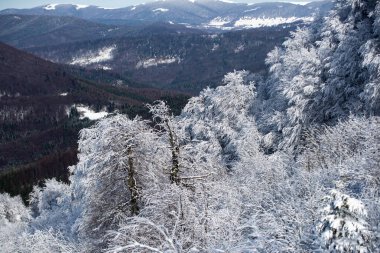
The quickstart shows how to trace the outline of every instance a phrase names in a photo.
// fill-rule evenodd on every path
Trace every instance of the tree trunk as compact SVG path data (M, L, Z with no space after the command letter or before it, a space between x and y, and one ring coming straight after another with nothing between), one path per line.
M135 175L132 153L132 148L130 147L129 146L127 151L128 155L128 187L130 191L131 195L131 201L130 199L131 209L131 213L132 215L136 215L139 213L138 200L138 196L139 196L136 182Z
M172 152L172 166L170 174L170 179L172 183L176 183L177 185L180 183L179 172L179 147L177 143L176 142L175 137L171 128L169 124L168 120L165 121L169 134L169 140Z

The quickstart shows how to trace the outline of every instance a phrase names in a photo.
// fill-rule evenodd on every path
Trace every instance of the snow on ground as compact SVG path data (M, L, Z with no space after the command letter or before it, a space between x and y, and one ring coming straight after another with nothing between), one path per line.
M235 1L227 0L219 0L220 2L229 3L237 3Z
M43 9L48 10L55 10L56 8L56 6L60 5L58 4L49 4L45 6L44 5Z
M228 17L223 17L225 18L219 17L217 17L213 19L208 23L208 26L217 27L221 27L231 22L231 19Z
M305 5L311 3L310 1L305 1L307 2L286 2L289 3L299 5Z
M156 8L158 9L154 9L153 12L157 13L158 12L165 12L169 11L169 9L163 8Z
M104 70L112 70L112 68L108 66L101 66L100 68Z
M252 9L246 10L243 12L248 12L255 11L261 8L262 7L257 7Z
M0 98L4 96L11 97L12 95L11 94L6 92L1 92L0 90Z
M294 17L284 18L280 17L272 18L261 18L247 17L243 17L241 18L235 22L234 26L237 27L252 28L270 26L274 26L282 24L291 23L298 21L310 22L313 21L313 17Z
M142 60L139 61L136 66L137 69L141 68L147 68L160 65L168 64L172 64L176 62L180 63L181 59L177 57L172 57L168 56L170 57L153 58Z
M211 50L211 51L215 51L219 49L219 44L215 44L214 42L213 47Z
M116 48L115 44L114 46L104 47L100 49L96 52L89 52L85 54L78 57L74 57L70 63L69 64L73 65L86 66L91 64L103 62L108 61L113 59L113 53Z
M96 112L92 110L92 109L87 106L81 105L76 105L75 107L80 114L80 119L89 118L87 119L93 120L97 120L106 117L109 113L105 111Z
M98 6L97 8L106 10L110 10L117 9L117 8L103 7L100 7Z
M90 5L85 5L77 4L76 6L76 10L83 9L84 8L88 8L89 6Z
M0 91L0 98L4 96L5 97L20 97L21 95L19 92L12 94L5 91L4 92Z
M244 51L245 48L243 44L239 45L238 47L234 49L234 53L238 53Z
M59 96L67 96L69 94L66 92L62 93L60 93Z

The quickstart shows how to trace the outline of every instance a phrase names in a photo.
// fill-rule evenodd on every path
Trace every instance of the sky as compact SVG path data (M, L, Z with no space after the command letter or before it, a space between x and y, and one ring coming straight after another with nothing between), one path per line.
M151 2L151 0L0 0L0 9L13 8L29 8L43 5L51 3L67 3L87 5L93 5L110 8L114 8L125 7L133 5L147 2ZM244 2L248 3L263 2L274 2L278 1L289 2L309 2L313 0L288 0L290 1L284 0L235 0L235 2Z

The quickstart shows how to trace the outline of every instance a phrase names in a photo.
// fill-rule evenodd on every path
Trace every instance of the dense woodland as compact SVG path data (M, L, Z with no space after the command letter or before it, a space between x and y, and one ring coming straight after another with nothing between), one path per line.
M78 163L70 167L69 184L52 179L39 186L35 186L29 200L30 205L26 208L19 197L11 197L7 194L0 195L0 247L5 252L331 252L378 252L380 248L380 78L380 3L374 0L339 0L328 17L318 19L309 27L297 29L290 38L269 53L266 60L270 73L267 78L260 78L244 70L225 74L222 86L204 89L198 96L191 98L179 116L174 116L166 102L158 101L146 105L152 117L148 120L124 114L112 115L80 131Z
M114 48L113 57L103 62L96 62L86 65L86 68L101 69L105 66L110 68L110 72L118 73L123 78L147 85L151 85L157 88L162 88L180 90L188 92L197 93L208 86L217 87L225 74L236 69L245 69L257 73L265 73L266 68L264 60L268 52L283 42L290 32L295 30L298 25L303 26L303 24L292 24L285 26L267 27L216 34L195 33L190 31L180 32L165 32L166 29L174 29L163 24L161 26L157 25L145 30L136 36L113 38L104 38L90 41L86 40L80 42L28 48L27 51L55 62L67 64L73 61L95 53L104 48ZM172 64L159 64L153 67L138 67L140 62L148 60L176 59ZM161 33L152 33L153 28Z

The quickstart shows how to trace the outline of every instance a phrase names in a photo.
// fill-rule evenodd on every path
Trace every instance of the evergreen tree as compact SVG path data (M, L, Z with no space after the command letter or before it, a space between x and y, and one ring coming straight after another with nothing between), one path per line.
M343 252L351 253L358 252L362 253L371 252L371 234L368 228L368 225L365 220L367 212L362 202L345 194L343 194L336 190L332 190L327 199L329 200L329 205L324 210L324 214L319 228L322 239L324 243L324 247L330 252L338 253Z

